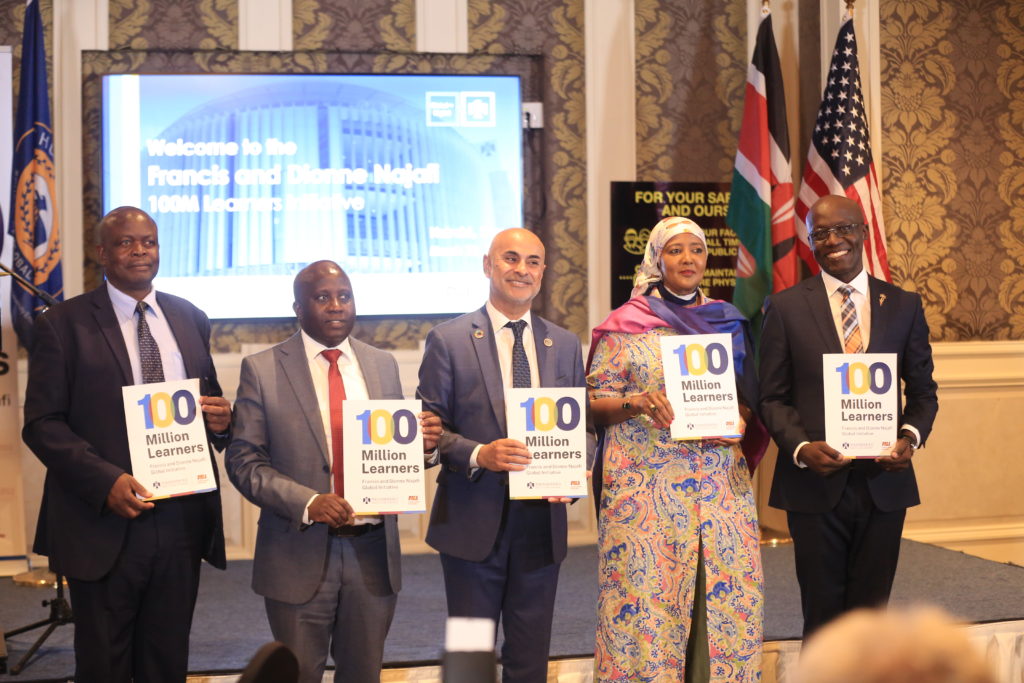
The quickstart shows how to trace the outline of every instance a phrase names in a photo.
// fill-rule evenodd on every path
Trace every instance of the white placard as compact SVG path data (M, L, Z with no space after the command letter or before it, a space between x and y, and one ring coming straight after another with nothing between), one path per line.
M422 410L420 400L345 400L343 413L344 447L344 479L345 497L357 515L371 515L420 512L425 512L425 471L423 444L417 415Z
M563 388L520 388L506 390L506 414L509 438L518 440L525 444L533 458L525 470L509 472L509 499L530 499L554 497L579 498L588 496L588 480L586 476L586 449L587 445L586 424L586 389L581 387Z
M200 404L199 379L173 381L124 386L122 390L133 476L154 495L147 501L216 490L217 486L213 470L211 454Z
M871 458L890 454L897 438L898 429L897 418L899 379L896 371L897 355L892 353L878 354L823 354L824 413L827 443L846 457Z
M735 438L741 436L739 429L738 394L736 389L733 365L731 334L717 334L664 336L660 338L666 393L675 414L671 427L671 438L678 440L690 440L720 437Z

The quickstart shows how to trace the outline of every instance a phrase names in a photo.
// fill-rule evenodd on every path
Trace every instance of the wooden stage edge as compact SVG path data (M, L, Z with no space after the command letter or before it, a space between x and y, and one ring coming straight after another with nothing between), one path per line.
M994 667L998 680L1009 681L1024 680L1024 620L964 625L971 640L987 657ZM785 683L788 671L792 671L797 664L801 643L797 640L769 641L764 644L762 660L762 683ZM591 683L593 679L593 657L556 659L549 664L548 683ZM391 668L383 670L380 683L441 683L440 666L425 666L414 668ZM235 683L238 679L238 674L209 676L192 674L188 678L188 683ZM323 679L324 683L333 683L333 672L327 671Z

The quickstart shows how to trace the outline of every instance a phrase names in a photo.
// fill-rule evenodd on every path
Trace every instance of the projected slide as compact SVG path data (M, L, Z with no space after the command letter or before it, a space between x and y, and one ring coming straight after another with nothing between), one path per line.
M284 317L291 315L293 274L312 261L330 257L351 275L361 316L461 312L480 306L487 294L480 262L494 232L522 222L522 167L519 80L511 76L366 75L203 75L111 75L103 78L103 211L122 205L137 205L151 214L160 228L161 262L157 288L189 298L214 318Z

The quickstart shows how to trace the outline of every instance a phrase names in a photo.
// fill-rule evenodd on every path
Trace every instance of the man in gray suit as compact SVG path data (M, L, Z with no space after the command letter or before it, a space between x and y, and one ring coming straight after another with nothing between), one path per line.
M504 389L515 387L585 387L580 340L576 335L530 313L531 303L540 290L546 252L540 240L528 230L517 228L499 232L482 262L491 287L484 307L435 327L427 336L417 392L426 409L440 416L446 430L439 446L441 467L426 541L440 552L450 616L501 618L505 638L501 656L504 682L545 682L551 629L559 567L566 554L567 522L565 499L509 501L507 472L525 469L532 455L522 442L507 437ZM591 428L587 454L588 470L592 461L595 442Z
M321 260L304 268L294 279L294 309L302 331L270 349L244 359L236 402L234 437L224 459L230 480L246 498L261 508L253 571L253 589L264 597L272 634L295 651L300 665L300 682L320 682L329 650L335 663L335 682L379 680L383 649L401 584L399 534L395 515L356 518L344 495L341 467L340 399L403 399L397 364L391 355L349 337L357 315L350 280L336 263ZM433 451L441 431L439 418L420 413L425 451Z

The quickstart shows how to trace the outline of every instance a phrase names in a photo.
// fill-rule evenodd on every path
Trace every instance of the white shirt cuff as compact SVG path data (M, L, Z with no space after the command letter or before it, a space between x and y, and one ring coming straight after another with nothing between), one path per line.
M905 429L912 432L916 439L915 448L921 446L922 444L921 436L919 430L910 424L903 424L900 428L901 430Z
M302 524L309 525L313 524L309 516L309 508L313 501L320 494L314 494L307 502L303 514Z
M474 449L470 456L469 461L469 469L468 473L471 477L479 467L477 460L478 454L483 445L484 444L478 444Z
M792 459L794 463L797 467L802 469L807 468L806 464L799 461L798 456L799 452L803 446L810 443L809 441L804 441L799 444L794 450L792 455Z

